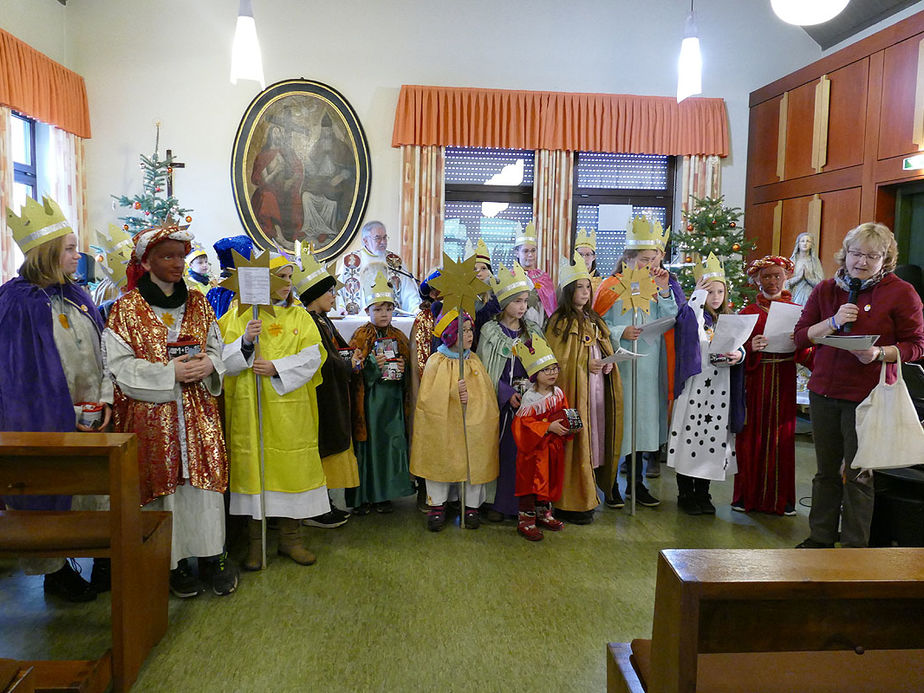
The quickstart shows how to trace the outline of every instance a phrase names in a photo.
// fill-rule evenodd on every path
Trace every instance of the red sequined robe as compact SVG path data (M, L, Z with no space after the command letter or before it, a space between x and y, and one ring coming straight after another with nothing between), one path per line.
M135 432L139 441L139 471L142 505L158 497L174 493L183 476L177 405L175 401L161 403L147 402L127 397L116 383L114 387L113 421L115 432ZM188 481L194 487L210 491L225 492L228 482L228 465L217 400L201 382L181 385L188 472ZM156 316L150 305L135 288L114 304L106 326L133 350L136 358L155 363L168 363L167 349L168 329ZM202 293L190 290L179 334L192 336L204 348L215 316Z
M758 293L757 301L740 310L740 314L755 314L759 317L756 326L745 344L746 422L743 429L736 437L736 449L738 469L734 482L734 504L743 506L745 510L782 514L787 507L795 508L795 428L797 407L796 402L796 363L805 364L810 358L811 350L798 350L794 353L780 354L753 351L750 344L754 337L764 333L771 300ZM789 291L784 291L779 301L793 304Z

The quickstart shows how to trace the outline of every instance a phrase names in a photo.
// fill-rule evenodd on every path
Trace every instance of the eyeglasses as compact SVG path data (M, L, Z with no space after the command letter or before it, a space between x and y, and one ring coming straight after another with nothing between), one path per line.
M853 250L848 250L847 253L852 259L857 260L864 257L871 262L877 262L884 257L882 253L865 253Z
M542 372L549 374L553 374L561 372L560 371L560 366L556 365L552 366L550 366L546 368L542 369Z
M384 241L388 240L388 235L373 235L372 238L375 241Z

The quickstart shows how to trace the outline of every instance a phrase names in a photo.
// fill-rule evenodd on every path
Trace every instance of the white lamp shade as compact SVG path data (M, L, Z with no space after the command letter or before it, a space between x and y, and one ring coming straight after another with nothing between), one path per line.
M837 16L848 4L850 0L771 0L771 6L776 15L785 22L796 25L803 26L813 25L826 22Z
M690 96L702 93L702 60L699 41L698 37L685 37L682 42L678 64L678 76L677 101L680 102Z
M242 0L241 7L237 21L232 47L230 79L232 84L237 84L238 79L258 81L263 89L265 85L261 53L256 31L256 27L249 0Z

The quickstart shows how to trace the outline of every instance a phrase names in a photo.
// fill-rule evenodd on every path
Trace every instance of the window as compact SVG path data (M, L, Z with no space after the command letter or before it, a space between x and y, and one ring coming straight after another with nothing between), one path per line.
M513 246L516 230L533 220L534 151L529 150L447 147L445 151L445 216L443 248L450 258L462 258L467 241L474 246L480 237L485 240L491 254L494 271L500 263L510 268L513 261Z
M610 274L624 249L626 220L631 216L645 215L667 227L671 225L674 193L674 157L654 155L581 152L576 155L573 204L575 212L572 227L573 234L580 228L597 231L597 271L604 276Z
M12 208L17 215L29 196L37 200L38 192L36 157L36 124L34 120L13 112L11 116L11 135L12 145L11 149L14 171L12 197ZM22 264L23 256L18 246L13 243L14 261L14 266L18 267Z

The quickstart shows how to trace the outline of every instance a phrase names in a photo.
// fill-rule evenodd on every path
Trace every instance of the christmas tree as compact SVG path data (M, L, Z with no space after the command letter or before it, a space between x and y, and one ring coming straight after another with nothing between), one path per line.
M163 224L168 217L177 221L184 218L188 224L193 218L188 215L192 210L180 206L179 202L172 194L172 183L168 186L173 170L174 157L168 152L167 158L161 159L159 153L159 123L157 122L154 154L150 157L140 155L140 166L143 172L143 193L135 196L112 196L121 207L130 209L129 213L119 218L123 223L123 229L134 236L138 231Z
M744 237L744 229L737 223L742 215L741 209L724 206L724 196L716 198L694 198L694 207L685 213L685 231L674 232L672 241L682 263L679 273L679 280L687 296L693 292L696 283L693 272L693 265L704 260L712 251L723 264L727 281L727 298L729 307L737 311L753 299L756 291L747 284L744 257L755 245Z

